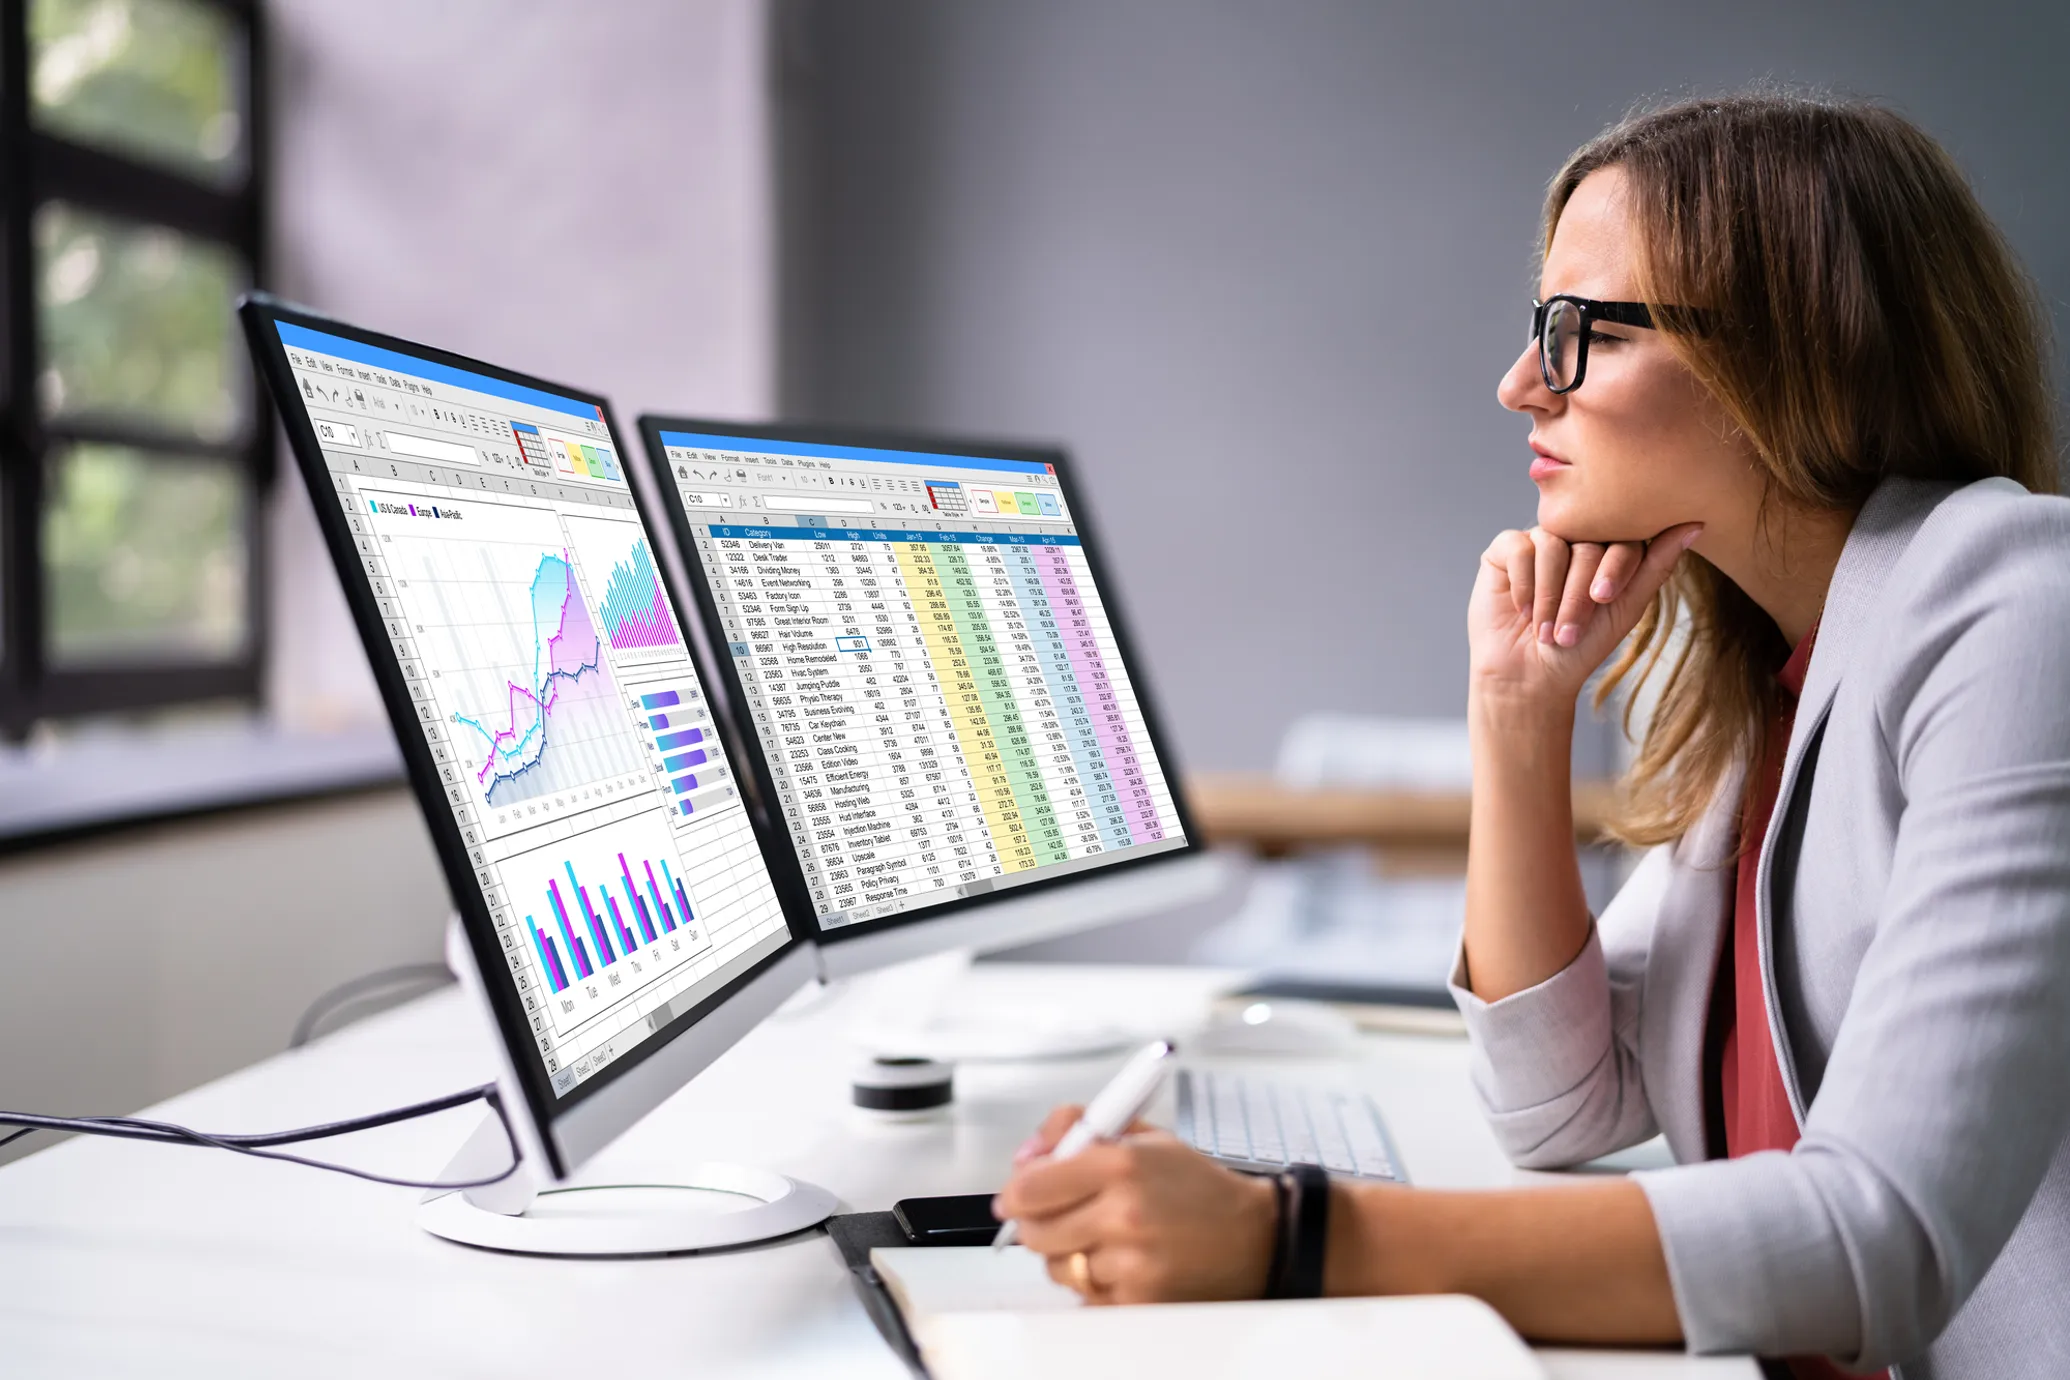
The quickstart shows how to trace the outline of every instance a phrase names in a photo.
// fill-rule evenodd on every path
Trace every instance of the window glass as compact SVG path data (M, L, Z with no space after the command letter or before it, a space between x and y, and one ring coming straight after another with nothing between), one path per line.
M53 202L38 208L35 224L38 310L45 360L40 386L46 416L115 416L214 441L230 439L241 429L248 405L247 365L235 331L232 305L246 278L239 259L229 250L169 229L131 222Z
M241 652L247 641L245 506L249 499L237 465L230 461L163 454L104 444L76 444L57 452L51 460L44 527L49 645L52 664L170 658L227 658Z
M241 181L244 175L244 124L240 86L243 41L239 25L218 7L195 0L30 0L31 118L52 134L144 159L217 184Z

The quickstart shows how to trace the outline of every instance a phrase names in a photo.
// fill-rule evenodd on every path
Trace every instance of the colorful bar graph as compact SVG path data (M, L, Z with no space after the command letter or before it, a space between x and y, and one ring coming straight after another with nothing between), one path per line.
M642 707L649 709L662 709L678 705L681 701L677 691L669 690L642 696Z
M675 646L680 642L645 539L636 539L628 556L612 567L598 611L608 639L616 649ZM678 702L671 691L666 695L645 696L647 707L657 708ZM594 474L597 453L592 450L588 455Z
M640 941L625 923L616 906L615 900L605 888L600 893L610 914L615 933L619 939L622 952L629 954L639 947Z
M651 727L658 730L669 728L669 716L658 714L650 716L649 721Z
M591 906L585 891L576 883L571 864L563 863L567 872L590 936L594 939L602 962L607 966L616 961L618 955L606 934L602 922ZM549 890L554 893L557 905L559 901L556 882L549 880Z
M656 738L656 747L665 753L679 748L692 746L703 741L703 732L701 728L693 728L679 732L663 734Z
M569 982L551 938L543 934L537 927L534 918L529 915L525 918L542 967L552 991L556 993L563 991L568 987Z
M552 909L558 921L563 937L575 959L578 975L583 978L591 977L594 971L578 938L575 934L557 889L549 881L549 898Z
M649 892L658 913L663 917L664 923L673 928L679 923L665 901L661 899L662 894L654 875L652 862L643 863Z
M693 813L693 802L687 799L680 802L680 814L687 816Z
M665 758L663 762L663 768L665 772L672 773L679 772L701 764L704 759L704 753L673 756ZM693 761L693 755L699 760Z
M673 792L678 795L683 795L696 788L697 782L695 775L686 775L670 779Z
M622 877L629 904L647 942L652 944L657 938L653 920L641 903L631 882L622 853L619 859L622 871Z
M666 861L662 865L664 876L680 908L679 913L683 924L688 925L694 918L686 895L679 881L670 873Z

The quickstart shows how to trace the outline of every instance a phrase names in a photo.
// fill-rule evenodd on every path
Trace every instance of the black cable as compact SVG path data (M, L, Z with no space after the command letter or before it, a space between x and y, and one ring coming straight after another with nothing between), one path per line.
M0 1147L40 1129L213 1148L344 1174L374 1183L407 1188L446 1191L488 1186L506 1180L519 1171L522 1157L496 1085L487 1084L422 1102L354 1118L284 1131L214 1135L173 1123L126 1117L69 1118L0 1111L0 1124L25 1128L0 1141ZM486 1102L497 1118L511 1151L511 1166L491 1177L450 1182L406 1180L261 1147L299 1143L376 1128L462 1106L477 1100Z
M311 1003L297 1022L289 1040L289 1048L300 1048L314 1037L317 1025L328 1015L381 993L386 989L417 983L427 984L427 989L453 981L452 975L443 963L417 963L385 968L353 979L328 990Z

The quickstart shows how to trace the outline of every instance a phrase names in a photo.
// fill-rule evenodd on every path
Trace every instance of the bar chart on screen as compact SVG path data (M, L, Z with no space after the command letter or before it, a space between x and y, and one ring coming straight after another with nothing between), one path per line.
M515 912L522 917L522 939L552 1001L548 1009L560 1034L569 1034L615 1012L604 1024L615 1030L664 1006L668 996L696 976L695 963L710 953L713 941L701 913L697 881L684 873L683 857L661 810L649 808L608 822L503 859L498 868Z
M643 719L649 731L650 763L664 779L671 809L682 819L717 809L738 799L737 789L717 738L704 696L687 676L679 680L660 681L627 687L634 712Z
M680 658L684 650L682 634L663 589L647 540L637 521L570 516L563 520L585 581L596 594L595 607L598 627L621 664L636 665Z
M483 826L488 837L630 793L653 790L646 743L625 711L606 649L558 517L545 510L484 501L440 506L443 517L424 521L378 508L400 596L415 627L443 717L451 726L455 752L484 805Z

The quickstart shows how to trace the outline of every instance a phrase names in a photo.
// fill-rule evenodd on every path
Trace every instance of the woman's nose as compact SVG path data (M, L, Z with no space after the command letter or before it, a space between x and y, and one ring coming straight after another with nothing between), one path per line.
M1498 384L1497 397L1502 406L1511 411L1549 411L1558 406L1561 399L1546 388L1538 363L1538 353L1535 341L1527 344Z

